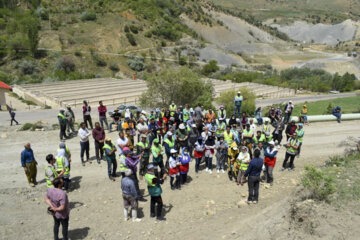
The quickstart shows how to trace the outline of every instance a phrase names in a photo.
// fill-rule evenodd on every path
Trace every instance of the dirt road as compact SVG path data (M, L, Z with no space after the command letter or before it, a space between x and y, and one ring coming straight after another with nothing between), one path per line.
M163 186L163 199L165 206L165 216L167 221L163 223L156 223L149 217L150 205L145 183L141 181L140 188L144 190L147 202L141 202L139 211L142 223L123 222L120 177L114 182L108 181L106 162L99 165L95 162L81 166L79 156L79 141L76 137L67 142L73 154L73 159L71 171L72 185L75 189L68 194L71 203L70 230L70 239L224 239L280 239L287 235L287 231L283 216L289 208L289 200L299 182L303 167L309 164L322 165L329 155L343 153L343 148L337 147L339 142L350 136L359 136L360 128L360 121L345 121L339 125L335 122L315 123L305 128L305 138L301 157L295 160L296 172L279 172L284 155L284 149L280 150L275 171L275 185L268 189L261 185L259 205L242 205L238 207L237 203L247 197L247 186L240 187L228 180L226 174L209 174L202 170L197 176L194 172L194 162L191 163L190 172L191 182L180 190L170 191L168 179ZM46 205L43 200L46 189L44 179L45 155L55 151L58 143L58 131L32 132L16 132L14 128L10 129L2 123L0 129L3 135L0 141L0 239L52 239L53 220L46 212ZM19 157L24 145L27 141L31 142L38 163L38 180L42 183L35 188L28 188ZM338 239L336 233L353 240L356 233L345 228L336 232L332 239ZM115 142L117 133L113 133L109 135ZM94 147L91 141L91 155L94 155ZM249 234L244 235L245 229ZM304 239L299 235L297 239Z

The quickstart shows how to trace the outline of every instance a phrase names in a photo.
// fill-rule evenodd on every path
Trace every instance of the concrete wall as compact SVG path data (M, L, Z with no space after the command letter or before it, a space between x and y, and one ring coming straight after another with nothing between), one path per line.
M8 91L7 89L2 89L1 87L0 92L0 104L1 106L5 106L6 104L5 92L9 92Z

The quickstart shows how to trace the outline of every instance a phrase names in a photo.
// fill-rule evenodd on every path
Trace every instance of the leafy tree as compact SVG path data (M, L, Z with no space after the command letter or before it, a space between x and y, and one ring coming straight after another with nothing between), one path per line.
M126 33L126 36L129 42L132 46L136 46L137 44L134 36L130 33Z
M208 64L204 65L202 69L202 73L207 76L211 73L215 72L220 69L219 68L217 64L217 61L215 60L211 60Z
M30 16L32 17L27 17L23 18L22 23L23 28L23 32L27 35L30 51L34 57L38 46L39 41L39 37L38 32L40 27L40 23L38 19L39 18L34 17Z
M59 71L63 71L67 74L68 74L75 71L76 66L72 58L68 56L67 56L60 58L56 63L54 69Z
M97 18L96 13L92 12L83 12L80 17L81 20L84 21L95 21Z
M203 104L206 107L210 107L213 93L213 87L211 83L204 82L198 74L190 69L182 66L180 69L166 69L157 74L152 74L147 80L147 85L148 89L147 92L143 93L140 100L142 106L159 107L167 107L171 102L173 100L179 105L189 104L194 106L199 103Z
M187 60L185 56L180 56L179 59L179 65L181 65L182 66L187 64Z
M140 56L136 56L132 55L133 56L130 56L127 62L128 65L132 70L137 71L143 71L146 67L146 65L144 61L144 57Z
M22 51L26 50L28 47L28 40L20 33L16 33L18 34L14 34L7 42L7 45L10 55L16 58L20 57Z
M246 112L248 115L252 115L255 111L255 103L256 97L254 93L248 89L244 87L245 88L240 88L241 93L244 98L244 100L242 104L242 112ZM221 105L221 104L225 106L227 112L229 113L233 113L234 111L234 98L236 95L238 90L233 89L235 90L230 90L222 92L219 97L218 96L215 100L217 104Z

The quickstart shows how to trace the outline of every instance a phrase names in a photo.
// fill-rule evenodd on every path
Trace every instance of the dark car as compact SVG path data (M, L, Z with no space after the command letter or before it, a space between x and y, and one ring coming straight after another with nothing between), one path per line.
M130 109L130 110L133 114L137 112L141 112L142 110L141 108L134 105L127 104L125 105L121 105L116 109L118 109L120 113L124 112L127 108Z

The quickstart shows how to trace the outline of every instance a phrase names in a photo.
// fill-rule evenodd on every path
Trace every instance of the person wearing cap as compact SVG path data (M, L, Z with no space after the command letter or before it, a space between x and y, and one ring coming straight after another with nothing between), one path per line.
M294 108L294 106L292 102L293 101L289 101L287 105L285 106L284 110L285 114L284 119L284 123L287 124L291 119L291 115Z
M263 124L262 111L262 109L263 108L259 107L255 110L254 114L257 121L257 125L260 126Z
M341 106L337 106L333 109L332 114L332 115L336 117L338 123L341 123L341 114L342 116L341 110Z
M302 120L304 124L308 124L307 113L308 113L308 109L306 104L304 104L302 110L301 109L301 114Z
M264 147L266 148L268 146L269 142L273 140L273 135L269 132L265 132L265 139L263 143L264 143Z
M131 112L129 108L126 108L124 114L124 118L127 118L132 119L133 118L133 114Z
M162 196L161 198L162 191L161 184L163 184L165 179L167 175L165 174L160 178L155 175L155 171L157 167L157 166L150 163L148 166L148 170L145 176L145 179L148 187L148 191L151 198L150 205L150 217L153 218L156 216L156 220L159 221L163 221L166 219L162 217L162 209L163 205Z
M65 171L64 169L58 173L56 170L56 160L53 154L48 154L46 157L46 162L47 160L48 164L45 168L45 177L47 188L51 188L54 187L53 182L55 179L60 178L61 178Z
M227 142L225 141L223 136L220 136L220 138L218 142L217 142L215 146L216 151L216 155L217 165L216 163L217 169L217 173L220 173L221 170L223 174L224 172L225 174L225 161L227 156L228 146Z
M70 130L71 130L73 135L76 135L76 131L74 127L75 119L75 115L70 105L67 105L65 115L67 122L67 134L70 135Z
M265 181L271 185L273 184L274 177L273 176L273 170L275 166L276 162L276 157L279 149L275 148L275 143L274 141L270 141L268 144L268 148L267 146L264 153L265 158L264 159L264 167L265 165L264 175Z
M243 96L241 96L241 92L239 91L238 91L236 96L234 98L234 105L235 103L234 110L234 115L237 115L238 119L239 117L240 119L241 109L243 98Z
M90 147L89 142L89 137L91 134L87 128L86 129L86 125L83 121L80 125L79 132L78 130L78 135L80 139L80 154L82 165L85 166L84 157L84 152L86 155L86 161L89 161L89 151Z
M66 130L67 122L65 114L65 110L64 108L60 108L59 111L58 116L57 116L59 124L60 130L60 135L59 133L60 140L64 140L68 138L68 136L66 134Z
M299 122L298 127L295 132L296 132L297 136L297 141L298 139L299 145L297 151L297 157L300 157L301 146L302 146L304 134L305 134L303 127L303 125L304 124L300 123Z
M179 158L180 163L179 168L180 174L181 184L186 184L187 182L187 177L189 170L189 164L191 160L191 158L187 147L184 147L181 152L181 156Z
M199 136L196 143L195 144L194 156L196 160L195 167L195 172L198 173L201 160L204 155L205 148L205 144L203 140L202 136Z
M285 157L281 171L284 171L287 167L287 163L290 158L290 160L289 171L293 171L294 167L294 160L297 153L298 148L299 144L299 141L298 141L296 132L294 132L290 139L288 141L286 145L284 145L286 148L286 152Z
M237 170L236 169L236 160L238 156L239 152L239 150L236 143L234 141L231 146L228 149L228 154L227 152L228 160L228 176L231 182L234 176L234 178L236 178L236 174L235 174Z
M140 118L144 119L144 122L147 122L148 118L147 120L147 114L145 110L142 110L140 114Z
M174 149L175 149L175 138L173 136L172 132L168 131L166 135L167 136L163 144L165 149L165 153L167 157L167 160L165 165L167 168L169 164L169 160L171 155L171 150Z
M134 155L134 154L131 150L127 150L122 153L126 156L125 160L125 164L126 168L131 170L132 172L132 173L131 177L133 178L135 185L136 189L141 200L143 200L142 196L140 191L139 184L137 176L137 166L140 162L140 160L142 157L143 152L139 155Z
M29 186L34 187L37 183L36 179L37 171L37 162L35 159L33 151L31 148L31 147L30 143L26 143L24 146L24 150L21 153L21 165L23 168L27 178Z
M171 149L170 151L169 166L170 185L170 186L172 190L178 189L179 190L181 189L180 180L180 175L179 168L180 162L177 156L177 152L175 149ZM175 183L174 185L174 181L175 179Z
M82 112L83 110L83 121L85 124L87 129L90 125L91 130L93 128L91 116L91 108L89 104L88 106L88 103L85 99L83 102ZM89 122L89 126L88 124Z
M128 168L126 164L126 154L124 153L131 152L129 148L126 146L123 147L123 148L118 148L118 150L120 149L121 153L120 155L119 153L119 164L120 172L123 178L125 176L125 172Z
M195 144L197 140L200 135L196 126L196 124L192 124L191 127L191 129L188 135L188 151L191 157L193 156L193 151Z
M217 116L218 116L219 123L221 121L226 123L226 110L224 106L225 105L221 105L219 108Z
M237 174L235 174L237 177L237 185L243 185L245 181L244 176L245 173L249 165L251 159L246 146L242 146L240 151L236 160L237 164L236 166Z
M71 153L69 148L66 144L65 142L61 142L59 145L59 146L56 152L57 153L62 149L66 150L65 151L65 155L64 155L67 159L69 163L69 171L71 168Z
M209 123L216 119L216 116L215 111L214 113L210 107L208 111L209 112L205 115L205 119L206 118L208 123Z
M162 147L159 143L159 141L156 137L156 140L155 138L151 147L151 152L153 156L153 164L156 166L160 167L161 171L161 176L165 171L163 160L163 156L164 152L163 153Z
M172 100L170 105L169 106L170 116L174 117L177 109L177 106L176 106L174 101Z
M147 137L145 134L141 134L140 139L140 141L136 144L137 154L142 154L142 157L140 162L140 166L139 173L141 179L146 173L146 168L149 163L150 151L150 146L148 140L147 142Z
M148 119L152 119L152 118L156 120L155 114L153 108L152 110L151 108L150 113L148 117Z
M103 149L105 138L105 132L103 128L101 127L99 122L97 122L95 123L95 127L92 131L92 135L94 139L95 150L96 160L97 158L97 163L100 164L100 159L103 159L104 153Z
M269 124L269 120L267 119L265 119L262 129L263 134L264 133L272 131L271 130L271 125Z
M122 194L124 205L124 219L126 222L129 218L129 209L131 209L132 221L135 222L139 222L142 220L138 218L137 217L138 201L137 201L139 197L136 190L135 184L132 178L131 179L132 172L130 169L126 169L128 170L125 170L125 176L122 178L121 183Z
M115 152L117 151L116 146L112 143L111 138L106 138L105 141L103 148L103 150L105 153L105 158L107 162L108 168L108 176L110 180L115 181L117 165L116 156ZM112 168L112 172L111 170Z
M234 141L234 134L231 130L231 128L229 124L226 128L226 130L223 134L225 142L226 141L229 147Z
M135 131L134 124L131 120L131 118L126 117L124 122L122 126L123 129L130 129L132 135L134 136L136 135Z
M247 201L247 203L251 203L255 204L258 202L259 194L260 177L263 165L263 159L259 157L260 153L258 149L254 151L254 157L250 162L244 175L244 178L248 176L248 185L249 193Z
M285 131L287 138L287 142L290 139L294 132L295 134L297 127L295 123L295 120L292 120L287 126Z
M55 159L56 159L56 163L55 167L58 174L63 173L62 176L62 177L64 181L64 190L67 191L68 191L70 180L70 175L69 162L66 156L66 152L65 148L60 148L59 152L58 150Z
M112 130L112 125L115 124L117 128L117 131L120 131L122 129L121 118L121 114L120 114L118 109L115 109L111 116L112 117L112 121L109 126L109 134Z
M176 147L177 149L181 149L186 146L187 146L188 134L183 123L181 123L176 131Z
M109 131L109 128L106 115L107 110L106 106L104 106L102 101L99 101L98 111L99 115L99 121L101 125L101 128L105 129L104 128L104 122L106 126Z

